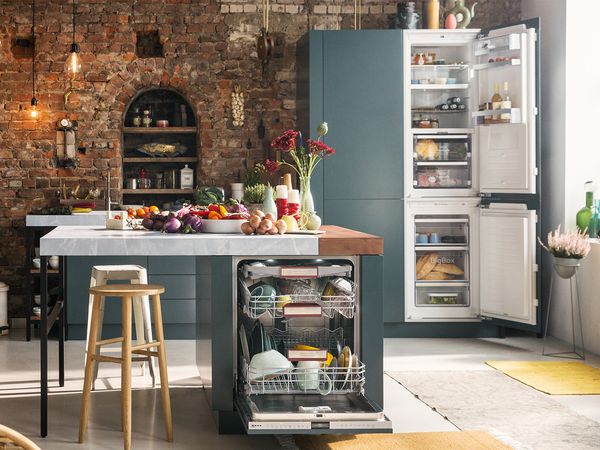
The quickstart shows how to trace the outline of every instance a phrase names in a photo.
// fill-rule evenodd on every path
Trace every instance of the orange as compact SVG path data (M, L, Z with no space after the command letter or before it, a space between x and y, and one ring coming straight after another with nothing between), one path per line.
M144 218L146 215L146 211L142 208L138 208L136 212L136 216L139 218Z
M154 206L150 206L149 210L151 213L155 213L156 214L160 213L160 209L157 206L153 205Z

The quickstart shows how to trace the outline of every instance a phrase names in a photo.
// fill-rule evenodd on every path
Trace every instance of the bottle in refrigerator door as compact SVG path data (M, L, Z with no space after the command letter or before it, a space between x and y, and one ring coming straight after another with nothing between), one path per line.
M512 109L512 102L511 98L509 94L509 82L505 80L503 88L504 94L501 104L501 109ZM501 122L506 123L511 123L511 113L509 112L507 113L501 113L500 118Z
M502 103L503 100L501 95L500 94L500 86L498 82L494 83L494 93L492 97L491 96L492 109L494 110L501 109ZM490 117L492 117L492 121L497 121L501 118L500 117L499 115L494 115Z

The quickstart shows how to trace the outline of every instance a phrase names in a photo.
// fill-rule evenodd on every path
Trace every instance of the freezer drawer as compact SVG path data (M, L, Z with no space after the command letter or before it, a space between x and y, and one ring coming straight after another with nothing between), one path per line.
M392 422L385 416L382 410L360 394L332 395L324 396L316 394L291 395L261 395L255 396L239 395L236 399L236 405L248 434L320 434L343 433L372 433L377 432L392 433Z

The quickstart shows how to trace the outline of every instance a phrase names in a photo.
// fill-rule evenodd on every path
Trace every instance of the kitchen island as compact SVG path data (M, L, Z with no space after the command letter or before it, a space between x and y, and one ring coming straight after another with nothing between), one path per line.
M324 261L348 261L351 265L357 292L355 309L352 324L352 342L359 351L367 376L363 376L360 391L373 407L381 409L383 405L383 349L382 266L383 238L333 226L324 226L325 235L293 235L257 236L210 234L164 234L148 231L117 231L95 226L59 226L43 237L40 242L41 266L52 255L65 256L67 261L81 257L102 257L105 264L106 257L141 256L164 257L194 257L197 301L207 300L208 308L196 308L197 361L201 373L204 389L210 401L220 433L252 432L244 422L236 399L241 393L237 385L238 317L237 283L240 265L245 261L302 261L307 266L320 264ZM47 335L41 332L41 368L41 422L42 436L47 432ZM322 422L316 430L308 421L308 428L298 428L293 432L353 432L352 424L343 421L339 428L330 430ZM48 329L46 302L47 289L42 288L42 329ZM65 302L87 305L87 296L75 296L70 292ZM42 284L47 285L47 270L42 270ZM327 403L327 396L323 396L323 404Z

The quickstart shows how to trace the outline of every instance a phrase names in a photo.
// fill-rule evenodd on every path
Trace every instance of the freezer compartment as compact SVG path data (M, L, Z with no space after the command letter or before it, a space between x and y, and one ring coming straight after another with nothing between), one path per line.
M469 276L468 272L469 264L469 254L467 247L432 247L427 249L416 249L415 254L415 279L417 283L422 282L437 282L444 283L454 281L469 281Z
M414 220L415 224L415 244L416 248L441 247L463 245L468 245L469 241L469 218L465 215L416 215Z
M334 395L327 396L307 394L300 395L289 394L285 395L269 395L253 396L241 395L237 397L236 403L246 427L248 434L273 434L280 433L284 434L295 433L318 434L376 432L392 433L392 425L379 406L372 404L365 396L358 394Z
M354 318L357 286L352 280L344 277L326 277L313 280L264 278L260 281L249 286L247 282L239 280L239 292L244 312L253 319L268 315L273 318L290 318L307 316L324 316L332 319L337 314L349 319Z
M438 307L464 307L470 305L469 290L468 284L440 286L430 285L417 285L415 300L417 307L429 307L433 306Z

